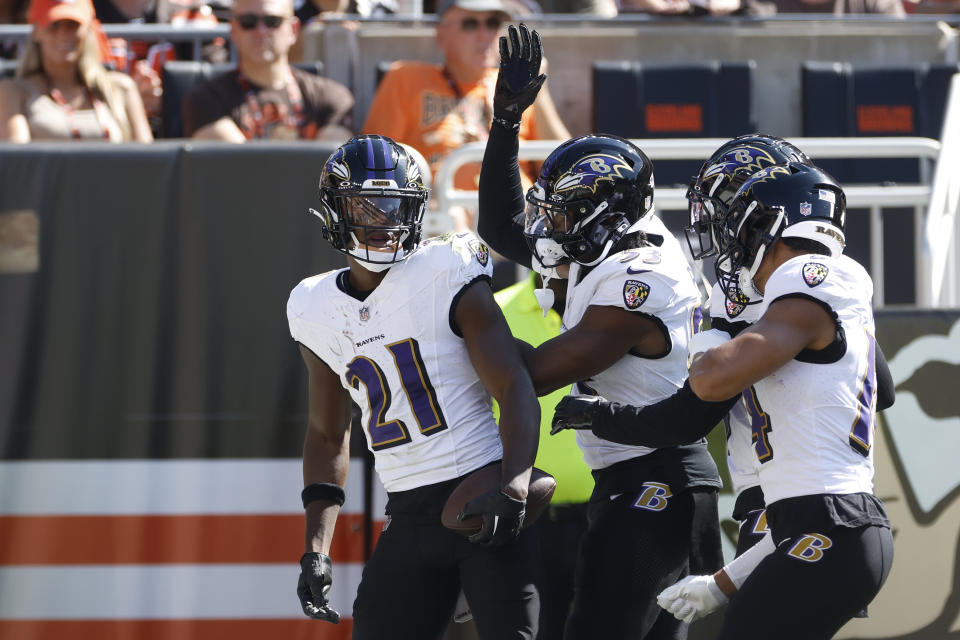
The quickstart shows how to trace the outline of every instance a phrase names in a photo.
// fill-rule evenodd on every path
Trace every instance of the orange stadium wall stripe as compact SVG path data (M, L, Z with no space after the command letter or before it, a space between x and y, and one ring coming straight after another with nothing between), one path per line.
M44 620L0 621L0 638L22 640L153 640L209 640L225 638L232 640L262 640L269 638L288 640L349 640L352 633L352 620L343 618L339 624L334 625L304 618L300 620L276 619L250 620L126 620L56 621Z
M226 563L280 563L295 560L304 536L304 517L291 515L183 516L0 516L0 565L87 564ZM363 515L346 513L338 516L333 544L330 555L335 563L363 563L366 558L363 546ZM381 519L374 526L374 544L383 523Z
M340 626L319 624L303 617L295 591L303 547L302 464L299 459L183 460L0 461L0 638L22 640L37 638L169 640L226 637L236 640L267 637L336 639L349 637L352 605L365 561L364 467L360 460L352 460L331 553L336 568L330 600L345 618ZM371 541L375 543L383 522L386 493L374 476Z

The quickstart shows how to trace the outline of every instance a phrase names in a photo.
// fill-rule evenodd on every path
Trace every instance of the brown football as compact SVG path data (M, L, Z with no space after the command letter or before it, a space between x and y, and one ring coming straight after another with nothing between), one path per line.
M479 469L465 477L449 496L442 511L441 518L442 524L449 529L466 536L476 533L481 528L481 518L476 516L468 518L461 522L456 518L468 502L499 486L500 480L500 462ZM552 475L534 467L531 475L525 511L524 528L528 527L541 515L548 505L556 487L556 482Z

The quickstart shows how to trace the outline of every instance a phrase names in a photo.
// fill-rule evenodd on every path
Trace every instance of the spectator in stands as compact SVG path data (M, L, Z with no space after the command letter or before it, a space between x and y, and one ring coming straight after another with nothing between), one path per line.
M583 14L610 18L615 17L618 13L618 2L614 0L539 0L539 3L544 13L570 13Z
M905 16L905 11L902 0L772 0L778 13L825 13L838 15L845 14L882 14L896 16Z
M0 140L19 142L41 139L102 139L114 142L129 141L150 142L152 138L141 98L134 81L124 74L107 70L103 65L104 43L90 0L34 0L29 11L29 19L34 28L14 78L0 83Z
M512 17L502 0L439 0L436 41L443 57L442 64L413 61L395 62L384 76L373 99L362 132L384 135L418 149L427 159L435 176L444 156L467 142L486 141L493 115L492 100L497 77L498 39L501 25ZM525 113L519 131L519 139L567 139L569 134L559 117L547 91L541 91L533 108ZM454 184L459 189L476 190L479 176L479 163L463 166L456 174ZM473 228L473 215L459 209L450 212L457 220L457 227Z
M753 11L744 11L745 5L739 0L619 0L620 12L640 12L663 15L683 15L692 16L715 15L727 15L743 13L757 13ZM767 14L774 13L771 9Z
M164 62L177 59L191 59L194 55L192 42L176 44L164 41L116 38L110 38L111 61L117 70L126 72L136 81L154 134L159 135L162 129L161 105L163 93L161 79ZM211 7L202 0L93 0L97 19L104 24L170 24L177 27L189 27L212 28L218 26L218 20ZM228 44L225 38L219 37L204 44L202 51L203 60L214 63L226 63L229 58Z
M183 104L184 132L190 137L241 143L253 139L319 139L341 141L351 137L353 96L347 88L337 82L291 67L288 54L298 35L299 23L294 14L291 0L235 0L231 28L231 38L237 50L239 61L238 69L223 74L197 86L186 95Z

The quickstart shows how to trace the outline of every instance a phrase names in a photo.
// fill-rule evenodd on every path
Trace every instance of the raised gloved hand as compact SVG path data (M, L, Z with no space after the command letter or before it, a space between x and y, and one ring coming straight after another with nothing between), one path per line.
M662 591L657 597L658 604L681 621L689 623L705 616L724 605L729 599L720 589L712 575L689 576Z
M518 130L523 111L533 103L540 88L546 80L546 74L540 74L542 50L539 34L535 31L531 31L522 23L517 27L511 24L508 29L508 36L500 37L499 44L501 61L494 96L494 119L510 129Z
M328 621L337 624L340 619L340 613L331 608L327 600L327 595L332 585L332 562L327 555L315 552L308 552L303 554L300 561L301 571L298 581L297 592L303 610L306 616L316 619Z
M551 435L554 435L565 429L591 429L600 408L605 401L596 396L582 395L567 395L556 406L551 426Z
M482 521L481 529L469 537L469 541L484 546L496 546L508 543L515 539L519 534L522 526L525 513L525 500L519 500L505 494L498 489L494 489L468 502L459 514L458 519L462 521L470 517L479 516Z

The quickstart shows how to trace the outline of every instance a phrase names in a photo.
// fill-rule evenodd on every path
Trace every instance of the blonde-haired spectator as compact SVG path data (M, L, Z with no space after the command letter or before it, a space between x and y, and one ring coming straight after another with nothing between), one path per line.
M90 0L34 0L29 11L29 19L34 28L13 79L0 82L0 139L21 143L44 139L97 139L119 142L130 141L151 142L152 136L139 92L134 81L123 73L109 71L103 64L103 38Z

